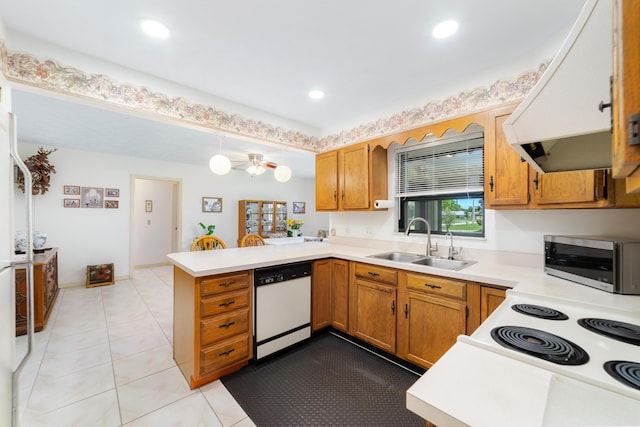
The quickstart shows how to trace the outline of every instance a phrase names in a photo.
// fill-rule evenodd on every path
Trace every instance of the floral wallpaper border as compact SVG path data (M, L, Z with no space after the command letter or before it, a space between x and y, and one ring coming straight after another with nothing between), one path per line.
M119 82L103 74L89 74L76 68L63 65L51 59L41 60L27 53L8 52L4 40L0 40L0 66L9 80L63 94L83 97L127 109L147 113L203 127L297 148L319 152L395 133L513 101L521 99L530 91L548 66L548 62L540 64L536 70L526 72L515 78L499 80L488 87L481 87L438 101L432 101L421 107L406 110L388 117L331 135L320 138L223 111L211 106L194 103L180 97L171 97L147 88Z

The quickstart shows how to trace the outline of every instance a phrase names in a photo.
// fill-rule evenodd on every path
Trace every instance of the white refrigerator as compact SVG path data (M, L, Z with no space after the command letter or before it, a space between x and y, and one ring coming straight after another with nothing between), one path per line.
M16 166L25 171L25 188L31 188L31 175L17 155L16 118L7 110L10 104L8 87L0 75L0 220L4 224L0 229L0 426L19 426L17 394L18 390L17 383L19 371L26 362L32 347L33 337L33 301L31 297L33 292L32 207L30 191L26 191L25 206L14 206L14 192L16 188L14 181ZM16 351L15 320L15 268L26 268L27 272L29 316L27 342L27 350ZM25 255L16 255L14 241L15 229L14 225L17 215L25 215L19 224L26 224L28 241Z

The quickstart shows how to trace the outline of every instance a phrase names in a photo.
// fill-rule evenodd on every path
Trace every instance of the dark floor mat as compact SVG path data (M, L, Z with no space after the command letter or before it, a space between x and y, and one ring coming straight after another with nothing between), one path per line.
M251 365L222 379L223 384L258 427L279 426L424 426L424 420L406 409L406 390L417 380L418 376L333 335L327 334L315 338L302 346L271 360Z

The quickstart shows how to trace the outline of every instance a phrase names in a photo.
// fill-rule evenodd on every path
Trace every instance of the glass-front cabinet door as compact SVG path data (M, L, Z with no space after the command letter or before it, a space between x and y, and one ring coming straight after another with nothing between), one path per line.
M287 206L286 202L282 202L276 201L275 204L275 232L279 235L286 235L287 229Z
M260 206L259 202L255 201L246 201L245 207L246 223L245 221L246 234L259 234L260 210Z
M274 232L274 202L268 201L261 201L261 227L262 229L261 234L263 237L267 237L271 236Z

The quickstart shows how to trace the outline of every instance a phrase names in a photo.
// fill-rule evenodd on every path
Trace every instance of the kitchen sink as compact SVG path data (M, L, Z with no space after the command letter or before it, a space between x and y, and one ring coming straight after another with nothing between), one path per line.
M452 260L444 258L425 258L423 259L412 261L413 264L416 264L428 266L436 268L451 270L457 271L476 263L476 261L458 260Z
M427 257L423 255L401 252L388 252L384 253L372 255L368 257L379 259L387 260L404 263L410 263L444 269L457 271L476 263L476 261L460 260L452 260L444 258L434 257Z
M371 255L368 257L374 258L393 261L397 262L410 263L415 262L426 259L428 258L424 255L421 255L409 253L401 252L389 252L385 253Z

